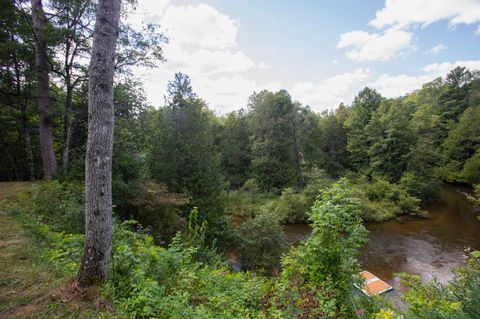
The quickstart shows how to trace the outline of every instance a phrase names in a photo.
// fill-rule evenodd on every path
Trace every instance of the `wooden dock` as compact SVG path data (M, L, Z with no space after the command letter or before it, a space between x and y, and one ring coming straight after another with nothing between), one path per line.
M354 285L366 295L370 297L382 294L387 292L393 289L392 287L382 280L371 273L367 271L363 271L358 274L362 277L364 283L362 287L360 287L356 284Z

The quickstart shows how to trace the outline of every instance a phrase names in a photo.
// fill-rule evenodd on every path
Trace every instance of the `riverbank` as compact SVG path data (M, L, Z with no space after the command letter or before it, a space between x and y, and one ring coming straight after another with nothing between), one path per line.
M480 250L480 222L473 206L464 194L469 190L458 185L444 184L441 191L441 199L426 206L428 213L428 218L418 218L406 215L384 222L369 222L365 224L369 232L368 239L359 260L362 267L378 276L395 288L394 292L389 294L398 295L401 290L399 277L395 275L402 272L419 275L425 283L434 277L441 282L447 282L453 278L452 268L464 265L465 248L469 247L473 250ZM308 225L300 224L293 224L284 226L287 239L292 243L307 239L312 231Z

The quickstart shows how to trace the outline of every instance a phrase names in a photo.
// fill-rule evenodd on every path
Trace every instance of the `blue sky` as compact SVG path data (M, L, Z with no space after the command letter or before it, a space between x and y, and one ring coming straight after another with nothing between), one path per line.
M206 0L140 0L137 12L128 18L134 24L156 22L171 40L165 47L167 62L152 70L134 69L135 73L143 79L150 102L157 106L162 104L167 81L179 70L192 76L193 87L217 113L223 114L233 110L246 107L248 97L253 91L287 89L294 99L309 105L318 112L336 107L340 102L349 103L357 92L366 85L372 86L388 97L399 96L421 87L421 84L444 74L457 65L464 65L476 69L480 69L480 0L396 0L342 1Z

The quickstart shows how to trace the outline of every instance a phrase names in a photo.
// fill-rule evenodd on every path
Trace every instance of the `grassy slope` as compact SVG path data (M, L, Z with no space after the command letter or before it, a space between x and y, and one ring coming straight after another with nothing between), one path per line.
M98 311L93 302L86 302L65 292L72 278L67 278L61 272L55 271L51 264L43 258L44 249L40 243L36 243L30 235L10 213L0 212L0 319L13 318L104 318L113 317L113 315L105 312ZM11 201L23 196L27 196L35 190L36 184L28 183L0 183L0 201L5 200Z

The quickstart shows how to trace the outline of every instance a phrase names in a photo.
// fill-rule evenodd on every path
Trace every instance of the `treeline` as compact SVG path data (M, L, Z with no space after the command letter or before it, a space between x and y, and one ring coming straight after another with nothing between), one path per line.
M89 0L72 1L64 0L48 1L44 6L41 1L9 1L3 1L0 12L0 145L2 152L0 160L0 180L30 180L56 177L67 174L70 169L71 163L84 153L83 147L86 136L88 65L90 57L94 27L96 2ZM118 48L116 52L115 67L117 80L120 86L129 84L130 78L130 66L139 66L152 67L164 60L161 46L167 39L158 30L158 26L152 24L144 26L139 30L124 22L119 28ZM127 3L122 7L124 15L133 10L132 5Z
M201 217L209 223L209 239L232 237L224 211L232 216L249 205L245 198L252 201L250 217L255 216L269 199L276 198L275 203L267 207L288 222L306 222L307 214L320 188L345 175L353 181L357 196L365 200L364 218L378 220L389 218L401 213L421 214L421 204L435 197L441 180L474 184L480 183L480 78L478 72L458 67L447 75L424 85L422 89L397 99L385 99L375 90L366 88L359 92L350 106L342 104L335 110L319 114L291 98L287 91L253 93L245 109L220 116L216 115L195 92L187 75L178 72L168 86L165 106L156 109L147 103L141 83L130 73L129 65L153 66L163 60L161 45L167 39L150 24L141 33L124 23L120 28L116 60L114 153L113 158L113 198L118 216L139 220L154 229L160 242L171 238L185 223L186 214L194 207L199 207ZM2 152L0 159L0 181L41 179L47 171L42 157L44 145L52 145L56 170L52 177L73 182L83 182L87 129L87 64L91 43L94 8L93 1L49 1L44 14L47 64L49 80L50 112L38 111L38 98L42 89L38 82L35 56L41 48L31 24L33 11L21 2L8 2L0 8L2 26L0 30L0 144ZM52 128L51 141L40 137L41 125ZM227 194L236 189L238 197Z

